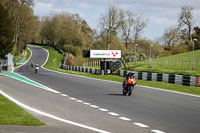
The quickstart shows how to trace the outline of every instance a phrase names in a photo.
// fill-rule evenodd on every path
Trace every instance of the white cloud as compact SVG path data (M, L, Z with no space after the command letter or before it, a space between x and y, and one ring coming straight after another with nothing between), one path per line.
M36 15L42 16L47 15L53 10L53 5L50 3L37 2L34 7L34 11Z

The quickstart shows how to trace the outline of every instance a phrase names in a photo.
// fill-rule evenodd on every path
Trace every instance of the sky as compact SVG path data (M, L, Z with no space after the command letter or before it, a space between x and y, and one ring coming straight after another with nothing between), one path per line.
M34 14L41 17L43 16L47 16L54 12L58 13L63 12L69 12L73 14L79 14L89 25L93 29L98 29L99 25L99 19L101 15L105 13L109 6L110 5L114 5L118 8L125 10L129 10L134 13L142 15L144 19L148 21L147 26L142 32L141 37L146 39L155 40L162 36L165 29L174 26L178 25L178 17L182 6L192 6L193 8L194 26L200 26L200 0L34 0Z

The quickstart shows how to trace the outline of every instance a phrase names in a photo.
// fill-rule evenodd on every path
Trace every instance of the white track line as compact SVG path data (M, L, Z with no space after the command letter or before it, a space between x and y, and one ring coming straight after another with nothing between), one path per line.
M150 127L141 123L134 123L132 124L145 128L147 128Z
M99 106L94 105L90 105L90 107L95 108L99 108Z
M34 108L28 106L16 100L2 91L0 89L0 94L4 95L4 96L20 106L24 108L39 114L53 119L69 124L83 128L97 132L102 133L110 133L110 132L103 130L92 127L78 123L71 121L55 116L41 111Z
M151 130L152 132L157 133L165 133L165 132L158 130Z
M113 116L119 116L119 114L112 112L107 113Z
M72 97L68 98L72 100L78 100L76 98Z
M77 100L77 102L82 103L84 102L81 100Z
M67 97L69 95L63 94L61 94L62 96Z
M131 119L124 117L119 117L119 119L126 121L131 121Z
M99 110L104 112L108 112L108 110L103 108L99 108Z
M92 105L89 103L83 102L85 103L82 104L87 105Z

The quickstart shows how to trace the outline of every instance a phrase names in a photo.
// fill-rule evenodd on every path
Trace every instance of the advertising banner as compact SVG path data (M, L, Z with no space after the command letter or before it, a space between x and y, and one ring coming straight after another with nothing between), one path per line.
M90 50L90 58L121 58L121 50Z

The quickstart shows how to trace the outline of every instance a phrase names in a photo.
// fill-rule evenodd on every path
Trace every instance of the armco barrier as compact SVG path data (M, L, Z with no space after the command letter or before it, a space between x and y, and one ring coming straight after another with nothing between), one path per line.
M183 83L181 84L188 86L190 86L190 76L184 76L183 74L183 80L182 81Z
M157 81L161 81L167 83L173 83L179 85L195 86L198 87L200 86L200 81L199 77L189 76L182 75L168 74L157 73L143 72L135 72L134 74L135 78L140 80ZM63 65L61 64L60 66L62 69L71 70L77 71L90 73L98 75L101 75L103 70L99 70L90 68L87 68L76 66ZM130 71L120 70L118 71L118 75L122 77L126 77L127 73L131 72Z
M183 85L182 84L183 75L175 75L175 84L179 85Z
M157 73L157 81L163 81L163 74L159 73Z
M169 74L168 84L169 83L173 83L174 85L175 81L175 74Z
M147 80L147 72L143 72L142 75L142 80Z
M134 75L137 80L138 78L138 72L134 72Z
M168 83L169 81L169 74L163 74L162 79L163 82Z
M152 81L157 81L157 75L158 77L157 73L152 73Z
M138 79L141 80L142 80L142 72L138 72Z
M151 72L147 72L147 79L148 81L152 81L152 73Z
M199 77L189 76L182 75L168 74L157 73L143 72L135 72L135 74L134 74L136 79L143 80L160 81L167 83L173 83L179 85L195 86L198 87L200 86L200 81ZM123 70L119 70L119 75L124 77L124 74L127 73Z
M190 79L190 86L195 86L195 81L196 77L191 76Z

